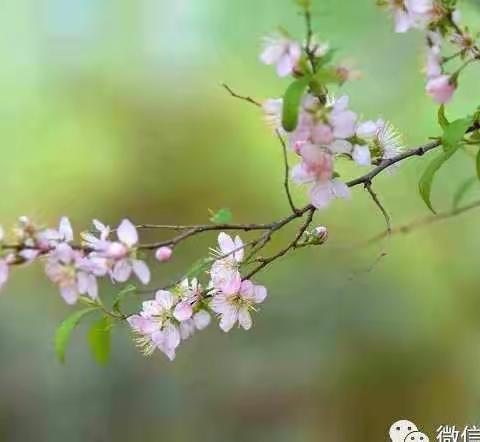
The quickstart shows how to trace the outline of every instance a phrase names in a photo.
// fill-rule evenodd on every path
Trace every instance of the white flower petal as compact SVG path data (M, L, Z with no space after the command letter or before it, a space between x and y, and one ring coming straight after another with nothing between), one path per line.
M128 219L124 219L120 224L117 230L117 235L120 241L121 241L125 244L130 247L134 246L138 241L138 234L136 228Z
M141 282L144 284L148 284L150 282L151 274L150 276L150 271L147 265L144 261L138 260L132 260L133 271Z

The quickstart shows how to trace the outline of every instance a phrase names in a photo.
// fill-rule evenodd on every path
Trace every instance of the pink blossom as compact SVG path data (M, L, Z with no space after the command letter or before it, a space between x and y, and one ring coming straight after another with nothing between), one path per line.
M216 292L210 304L212 309L220 318L220 328L226 332L230 331L237 321L240 326L246 330L250 329L252 325L252 319L250 314L250 310L254 310L254 306L263 302L267 295L267 291L265 287L253 284L250 280L244 280L236 293L232 293Z
M336 138L346 139L353 136L355 132L358 115L352 111L348 110L348 106L349 100L347 96L344 96L334 102L332 110L329 117L329 121L333 129L333 133Z
M156 259L161 262L165 262L170 260L171 257L173 252L171 248L169 247L161 247L156 250L155 255Z
M91 258L83 257L82 253L73 249L66 243L60 243L48 257L45 268L46 273L50 280L59 286L61 294L65 301L69 304L74 304L78 299L81 294L87 294L93 299L98 299L98 287L96 278L99 276L104 276L107 272L106 264L102 264L97 258Z
M312 133L312 139L313 143L318 144L323 146L327 146L331 144L334 140L334 135L331 126L322 123L314 126Z
M456 88L454 84L452 84L450 77L447 75L440 75L429 80L426 87L427 92L437 103L442 104L448 103L451 100Z
M109 241L106 237L110 230L97 222L96 226L102 236L99 238L84 235L84 239L88 241L99 254L114 261L112 267L111 275L113 280L120 282L126 282L130 277L133 272L143 284L148 284L150 280L150 270L145 262L136 258L137 251L136 248L138 241L138 234L134 225L129 220L124 219L117 228L117 235L118 241Z
M281 78L291 74L301 58L301 47L299 43L284 35L277 34L264 38L264 44L263 51L260 56L260 60L264 63L270 65L275 64L277 68L277 73Z
M241 283L241 277L239 271L239 264L243 261L244 253L244 246L242 241L239 236L236 236L234 241L230 236L223 232L221 232L218 237L219 250L213 252L218 258L211 267L210 274L214 288L229 293L233 293L237 291Z
M129 324L139 337L137 340L138 345L142 348L145 354L151 354L156 348L162 352L171 360L175 359L176 350L180 343L181 339L186 339L194 333L195 329L208 325L202 309L194 315L192 306L182 295L187 293L183 291L188 287L188 296L192 295L191 288L196 290L196 282L189 286L188 281L179 287L180 298L176 296L170 291L161 290L157 291L153 300L143 302L142 306L142 310L139 314L130 316L128 319ZM200 319L196 316L200 314Z
M433 0L388 0L388 3L393 13L395 22L395 31L402 34L412 28L425 28L432 19L433 17Z

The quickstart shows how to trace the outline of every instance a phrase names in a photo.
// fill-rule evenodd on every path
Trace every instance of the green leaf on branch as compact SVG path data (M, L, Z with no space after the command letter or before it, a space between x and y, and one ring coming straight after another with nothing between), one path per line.
M55 341L55 348L57 356L60 362L63 363L65 362L65 357L66 349L70 340L71 333L85 316L90 313L98 310L99 309L94 307L90 307L75 312L63 321L58 328L56 332Z
M432 206L431 199L431 192L433 180L435 176L438 171L452 156L458 149L458 143L457 146L447 151L442 152L441 154L431 161L422 175L419 182L419 191L422 198L425 203L430 210L434 213L436 213Z
M121 303L128 295L136 291L136 286L135 286L131 284L129 285L128 285L119 292L116 295L112 306L112 310L118 313L121 313L120 308Z
M308 86L311 77L303 77L303 78L293 81L287 89L284 95L282 118L282 127L288 132L294 131L297 126L298 122L299 107L305 91Z
M458 119L449 124L444 129L442 140L443 148L445 152L457 148L459 143L461 142L466 132L472 123L472 120L469 118L465 118L461 119Z
M210 214L211 214L210 221L215 224L227 224L231 222L233 217L233 215L230 209L226 208L221 208L223 209L220 209L216 212L209 210Z
M111 338L111 333L112 321L108 316L104 316L98 321L92 325L88 333L88 340L90 351L96 362L100 365L106 365L110 356Z
M438 122L441 128L444 130L448 127L450 123L449 122L445 115L445 107L443 103L439 108L438 113Z
M463 200L464 197L477 181L478 177L470 177L462 183L462 184L458 189L454 195L453 200L453 209L455 210L459 208L460 204Z

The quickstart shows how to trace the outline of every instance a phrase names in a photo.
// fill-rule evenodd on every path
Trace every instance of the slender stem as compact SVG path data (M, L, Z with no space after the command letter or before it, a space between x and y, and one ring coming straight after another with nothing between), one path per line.
M387 228L387 232L390 233L391 231L391 222L390 217L384 206L383 206L375 192L372 187L372 183L370 181L365 183L365 188L370 195L372 199L379 209L383 216L385 220Z
M435 215L430 215L426 217L412 221L412 222L392 228L390 232L384 231L372 237L360 245L367 246L377 242L389 235L402 234L407 234L419 228L456 217L474 209L480 208L480 199L462 207L439 213Z
M281 135L278 129L275 132L280 142L282 147L284 166L284 187L288 202L293 213L297 213L298 211L293 201L289 185L290 169L288 161L287 148L285 141Z

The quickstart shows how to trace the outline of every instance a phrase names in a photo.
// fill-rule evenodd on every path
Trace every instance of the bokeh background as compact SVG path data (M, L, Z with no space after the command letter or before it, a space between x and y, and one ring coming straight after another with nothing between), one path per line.
M385 228L383 220L367 194L358 188L351 203L337 202L315 220L329 227L330 241L322 248L299 250L257 277L270 291L250 333L234 330L227 336L214 326L182 345L173 364L159 354L146 359L135 349L126 326L115 329L110 365L102 369L92 360L85 341L86 325L76 330L64 367L54 357L53 335L59 322L71 312L37 265L14 273L0 300L0 441L16 442L251 441L383 441L393 420L411 418L433 439L438 425L480 424L480 295L478 211L364 248L355 245ZM261 36L281 24L301 39L304 25L292 0L3 0L0 18L0 190L0 223L10 226L19 215L28 215L42 223L55 224L61 215L68 214L79 232L95 217L114 225L126 215L136 222L196 223L208 220L208 209L231 208L236 222L269 222L288 211L282 189L281 150L256 109L229 97L219 85L224 81L241 93L261 98L281 95L287 83L257 61ZM438 133L433 103L423 94L421 34L394 35L388 17L369 0L314 0L314 27L320 37L339 49L338 60L348 60L364 72L364 78L345 87L354 108L367 119L383 115L400 128L410 146ZM383 174L375 186L397 225L429 214L417 194L417 182L428 158L412 160L392 176ZM460 154L439 175L433 196L436 207L449 210L456 187L475 173L471 157ZM173 262L156 268L157 283L178 275L215 243L215 237L208 235L177 248ZM480 104L478 67L471 67L448 113L456 118ZM463 1L464 20L479 25L480 3ZM279 234L271 247L278 247L291 236L292 231ZM362 169L342 169L345 177L363 173ZM115 293L107 284L101 290L106 300ZM295 199L305 201L303 189L295 189ZM467 199L479 197L474 188ZM380 252L389 254L378 262Z

